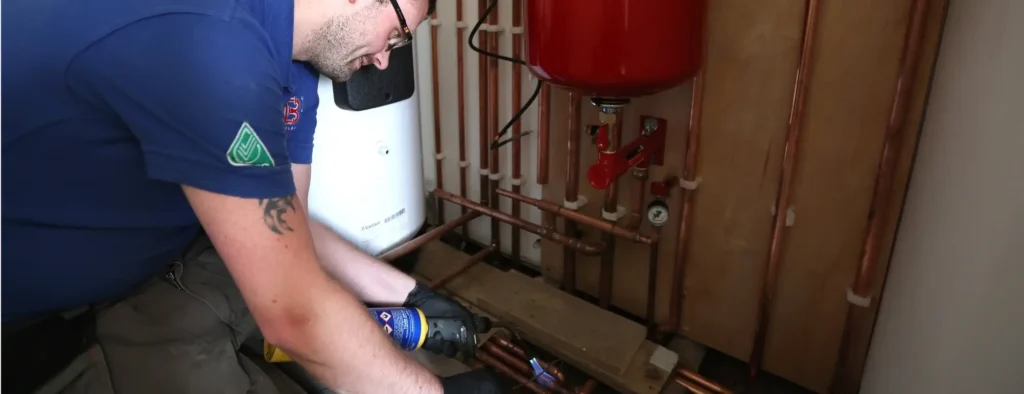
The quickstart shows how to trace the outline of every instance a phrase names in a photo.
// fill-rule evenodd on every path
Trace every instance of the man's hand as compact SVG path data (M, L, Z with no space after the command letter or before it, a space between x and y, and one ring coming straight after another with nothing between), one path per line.
M500 394L504 392L491 371L485 368L480 368L447 377L440 378L444 394Z
M427 318L458 318L467 329L467 333L470 338L475 338L477 334L489 331L490 327L479 327L480 319L457 301L433 291L421 282L417 282L413 290L409 293L403 306L410 307L415 307L421 310ZM460 349L457 342L428 339L422 348L436 354L442 354L448 357L454 357Z

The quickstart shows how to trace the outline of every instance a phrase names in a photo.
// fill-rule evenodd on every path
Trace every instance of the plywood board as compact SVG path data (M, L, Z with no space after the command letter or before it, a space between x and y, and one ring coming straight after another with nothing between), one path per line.
M764 368L815 391L826 392L833 373L847 307L845 293L852 280L858 263L871 194L892 97L911 0L868 0L855 2L823 2L819 14L816 53L813 60L791 208L796 220L787 232L765 358ZM806 2L722 0L709 3L707 70L698 175L702 180L697 191L684 291L683 322L678 333L745 361L752 348L759 286L767 257L793 83L800 49ZM634 100L625 117L625 141L635 136L639 115L648 114L668 118L670 131L666 166L651 174L678 174L683 158L690 86L686 85L657 95ZM645 315L648 248L620 241L616 252L613 303L637 315ZM944 1L933 1L913 106L908 116L894 202L903 192L935 52ZM666 318L679 208L677 196L668 201L673 216L664 229L659 261L658 318ZM565 142L571 131L565 129L567 94L559 91L554 94L551 168L565 168ZM562 274L562 247L546 241L542 246L543 273L557 282ZM597 295L598 258L577 257L580 289ZM582 178L579 190L591 202L581 211L599 218L602 193L593 189ZM624 176L619 190L621 206L632 207L636 181ZM546 200L561 203L565 192L559 176L543 192ZM593 146L583 137L581 175L595 158ZM596 123L595 110L584 101L583 124ZM854 346L863 351L868 345L864 334ZM597 231L584 231L587 239L597 239ZM884 243L891 244L893 231L889 232Z
M507 273L484 264L479 264L449 282L444 289L492 317L516 319L523 336L569 363L620 391L630 393L658 393L669 378L668 373L651 375L647 366L655 349L672 352L642 338L645 334L642 326L559 291L537 280L515 273ZM458 269L462 261L470 256L439 242L431 242L423 248L416 271L416 275L428 281L435 281ZM516 293L524 295L531 293L544 294L547 298L547 309L553 310L552 306L564 306L558 317L548 313L539 317L536 309L516 313L518 306L509 307L508 299L512 299ZM588 322L593 325L591 330L574 329L571 333L563 333L564 326ZM602 346L601 341L620 343L615 347ZM600 352L586 352L587 347L597 347ZM596 354L601 360L594 360Z

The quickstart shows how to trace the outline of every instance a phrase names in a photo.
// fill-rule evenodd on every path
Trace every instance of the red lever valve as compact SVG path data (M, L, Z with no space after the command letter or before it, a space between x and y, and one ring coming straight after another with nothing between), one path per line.
M615 152L606 152L609 146L608 125L591 126L589 130L594 140L598 153L598 160L588 168L587 174L588 180L592 187L603 190L633 167L645 168L649 165L663 165L664 148L666 137L666 123L664 119L642 116L640 135L635 139Z

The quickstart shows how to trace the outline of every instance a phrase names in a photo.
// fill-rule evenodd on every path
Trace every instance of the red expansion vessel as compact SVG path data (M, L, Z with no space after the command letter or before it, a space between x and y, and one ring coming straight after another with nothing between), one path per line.
M695 75L701 64L706 0L528 0L526 4L527 62L532 72L539 78L557 86L578 91L585 95L604 98L625 98L649 95L677 86Z

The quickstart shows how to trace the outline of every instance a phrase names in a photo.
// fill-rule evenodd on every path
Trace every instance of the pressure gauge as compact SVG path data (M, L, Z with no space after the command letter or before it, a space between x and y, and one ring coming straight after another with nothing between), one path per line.
M661 200L654 200L648 205L647 214L647 218L652 225L660 227L666 223L669 217L668 208L667 204Z

